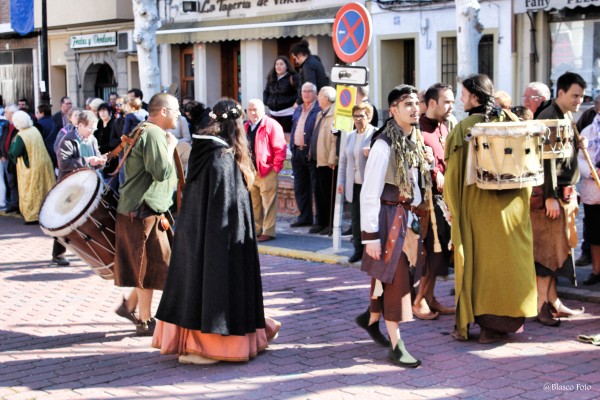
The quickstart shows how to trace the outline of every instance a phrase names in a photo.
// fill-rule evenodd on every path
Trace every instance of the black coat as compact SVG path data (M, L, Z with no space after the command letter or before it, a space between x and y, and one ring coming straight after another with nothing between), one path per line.
M177 221L173 249L166 283L156 317L161 320L189 329L224 335L245 335L265 326L261 276L250 197L241 172L234 160L232 153L223 153L226 145L210 139L194 139L188 166L188 179L183 196L182 208Z
M274 81L267 81L267 84L263 92L263 101L265 105L269 107L270 110L279 111L293 106L297 98L300 79L299 75L296 73L292 74L286 73L286 75L279 79L276 78Z
M329 79L325 71L324 67L319 58L310 54L300 67L299 71L300 73L300 84L298 88L297 98L296 103L300 105L303 102L301 96L301 88L304 83L311 82L317 86L317 93L324 86L329 85Z

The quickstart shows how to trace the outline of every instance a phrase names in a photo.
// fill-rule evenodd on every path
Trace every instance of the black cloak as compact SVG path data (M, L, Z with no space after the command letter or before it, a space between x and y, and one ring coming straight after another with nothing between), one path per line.
M172 254L166 283L156 316L160 320L185 328L214 334L243 336L265 326L260 268L250 196L242 174L231 152L224 152L228 147L224 142L208 138L194 140L188 166L188 179L183 195L182 207L177 222Z

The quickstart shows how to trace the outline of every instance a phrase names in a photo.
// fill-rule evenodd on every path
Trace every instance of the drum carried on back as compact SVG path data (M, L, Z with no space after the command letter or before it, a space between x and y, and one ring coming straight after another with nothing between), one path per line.
M536 121L479 123L472 127L471 134L473 138L471 141L476 159L471 160L471 168L475 168L476 182L477 188L494 190L513 189L536 186L542 184L544 180L542 157L542 147L543 135L546 131L546 127Z
M574 134L570 121L566 119L556 119L552 120L537 120L546 126L547 130L544 136L543 149L543 159L570 158L572 155L573 150L572 145Z
M97 275L105 279L113 279L113 268L115 256L115 230L116 210L118 202L118 195L111 190L106 188L97 173L89 169L79 169L67 175L47 194L39 214L39 224L44 233L55 238L89 264Z

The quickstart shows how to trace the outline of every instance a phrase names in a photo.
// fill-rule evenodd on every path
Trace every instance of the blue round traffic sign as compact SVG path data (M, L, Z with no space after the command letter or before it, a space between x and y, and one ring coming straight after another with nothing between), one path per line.
M347 108L351 103L352 99L352 95L348 89L343 89L340 93L340 95L339 100L341 105L345 108Z
M349 63L357 61L364 56L370 44L372 35L371 26L371 17L365 7L357 3L349 3L340 8L334 21L333 28L333 47L338 57L343 61Z

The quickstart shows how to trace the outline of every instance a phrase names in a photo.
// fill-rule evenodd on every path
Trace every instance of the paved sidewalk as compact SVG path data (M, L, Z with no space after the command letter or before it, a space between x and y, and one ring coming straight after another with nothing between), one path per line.
M549 398L590 399L600 397L600 347L576 342L576 335L583 333L600 333L600 304L568 301L570 307L586 307L587 315L562 322L560 328L550 328L528 321L524 333L512 336L507 344L483 346L475 342L456 342L449 336L453 323L453 316L444 316L435 321L414 321L402 325L403 337L412 353L423 361L423 365L413 371L391 366L386 360L387 350L373 343L352 319L366 308L368 295L368 278L356 268L265 255L261 255L266 312L284 323L279 337L262 355L247 363L223 363L205 367L179 364L174 355L162 355L150 346L151 338L134 337L131 324L117 317L113 311L120 301L122 290L94 275L89 268L73 257L71 267L56 267L48 264L52 243L36 226L24 226L21 219L0 216L0 398L5 399L127 399L131 398L300 399L338 399L511 398L542 399ZM449 304L454 300L449 294L453 283L449 282L438 282L437 293L442 303ZM473 328L473 336L478 337L478 328Z

